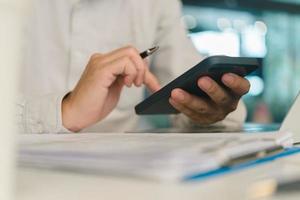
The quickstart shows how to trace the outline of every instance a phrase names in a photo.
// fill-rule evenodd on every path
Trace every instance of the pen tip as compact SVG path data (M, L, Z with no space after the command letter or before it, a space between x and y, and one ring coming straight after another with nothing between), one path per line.
M155 47L148 49L152 52L153 52L159 49L159 46L153 46Z

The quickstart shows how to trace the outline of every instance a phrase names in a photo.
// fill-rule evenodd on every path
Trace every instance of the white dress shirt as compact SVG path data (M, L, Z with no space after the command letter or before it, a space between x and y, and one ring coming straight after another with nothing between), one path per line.
M75 87L91 55L96 52L105 53L129 44L135 46L140 52L156 45L160 46L160 50L150 58L151 71L156 74L163 85L199 62L201 58L186 35L185 29L181 22L181 3L177 0L43 0L34 0L32 9L25 35L26 39L24 63L21 76L21 92L23 96L23 101L19 103L20 112L19 114L21 126L24 132L37 133L56 133L68 131L62 126L61 104L63 96ZM125 88L122 93L120 100L116 108L107 118L93 126L82 131L89 132L121 132L136 129L139 117L134 112L134 106L144 98L144 88ZM240 124L244 121L246 113L244 105L240 104L237 110L226 118L222 124Z

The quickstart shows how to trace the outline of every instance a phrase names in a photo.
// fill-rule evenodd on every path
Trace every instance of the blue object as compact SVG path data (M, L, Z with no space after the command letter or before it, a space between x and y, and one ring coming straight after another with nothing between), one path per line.
M277 154L268 156L251 161L250 161L240 164L228 167L222 167L218 169L213 170L202 173L190 175L183 178L183 181L197 181L202 180L213 177L231 173L247 168L273 161L274 161L280 158L288 156L293 154L300 153L300 147L291 147L293 148L289 148L284 151Z

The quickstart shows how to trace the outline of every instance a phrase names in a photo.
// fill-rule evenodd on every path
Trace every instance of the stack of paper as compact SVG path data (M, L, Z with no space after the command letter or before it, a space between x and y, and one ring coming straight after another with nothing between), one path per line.
M20 165L55 169L115 175L123 175L138 176L147 178L168 180L181 179L196 173L205 172L216 169L233 158L274 146L279 144L284 145L291 145L291 135L287 133L275 132L267 132L269 133L249 134L243 134L239 133L229 134L218 133L214 134L146 134L77 134L55 135L22 135L20 142L20 152L19 157Z

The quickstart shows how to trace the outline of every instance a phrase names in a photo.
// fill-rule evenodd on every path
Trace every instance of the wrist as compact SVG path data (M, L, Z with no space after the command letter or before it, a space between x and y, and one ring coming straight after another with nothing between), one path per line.
M62 123L65 128L72 132L79 132L82 128L76 123L76 119L73 117L77 116L74 114L74 109L72 108L72 104L70 98L70 94L72 93L69 93L63 98L62 103L62 107L61 105L62 113Z

